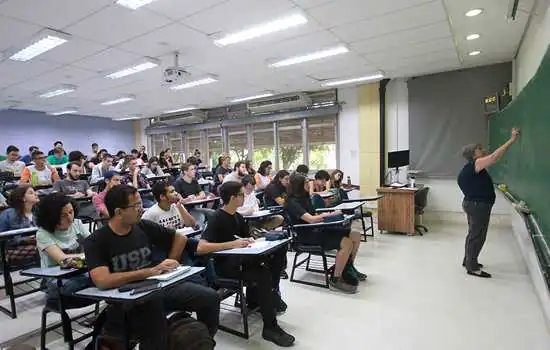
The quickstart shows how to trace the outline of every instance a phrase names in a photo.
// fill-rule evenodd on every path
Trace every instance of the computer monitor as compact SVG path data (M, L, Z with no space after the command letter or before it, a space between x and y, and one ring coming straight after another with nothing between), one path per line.
M389 152L388 154L388 168L397 168L409 165L409 150L404 150L402 151Z

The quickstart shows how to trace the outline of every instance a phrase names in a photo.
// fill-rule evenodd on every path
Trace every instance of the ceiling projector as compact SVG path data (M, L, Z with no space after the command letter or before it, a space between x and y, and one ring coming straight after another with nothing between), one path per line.
M174 66L166 68L163 73L163 79L164 83L169 84L173 84L186 78L191 74L184 69L184 68L179 66L178 61L179 55L177 51L174 55Z

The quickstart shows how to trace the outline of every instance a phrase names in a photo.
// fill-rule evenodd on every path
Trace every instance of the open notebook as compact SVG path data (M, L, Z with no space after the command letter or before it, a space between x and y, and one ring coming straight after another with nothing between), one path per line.
M191 269L191 266L180 266L171 272L161 274L161 275L152 276L147 278L147 279L151 279L159 281L168 281L178 276L187 272Z

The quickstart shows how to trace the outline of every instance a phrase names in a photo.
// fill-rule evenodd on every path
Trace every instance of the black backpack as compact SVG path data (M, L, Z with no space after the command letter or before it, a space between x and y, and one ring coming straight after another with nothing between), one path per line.
M168 321L168 350L213 350L216 344L210 335L206 326L201 322L189 317L187 313L182 312L171 317Z

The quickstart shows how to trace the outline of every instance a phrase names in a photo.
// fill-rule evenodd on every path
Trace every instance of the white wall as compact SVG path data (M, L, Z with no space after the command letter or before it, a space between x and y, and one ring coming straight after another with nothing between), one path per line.
M514 63L515 68L514 85L516 93L520 91L527 83L535 73L540 63L542 58L546 52L550 41L550 7L549 0L539 0L537 6L534 10L535 14L531 16L530 23L524 35L524 37Z
M346 177L350 176L352 183L359 184L359 123L358 96L356 87L350 87L338 89L338 98L342 105L339 117L338 129L339 133L339 167L344 173Z

